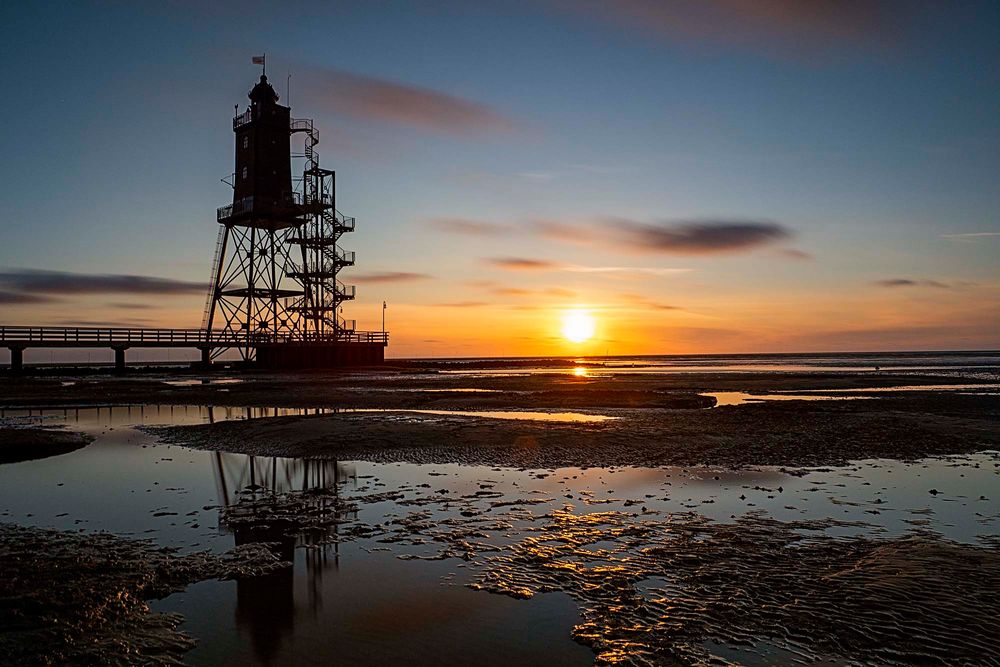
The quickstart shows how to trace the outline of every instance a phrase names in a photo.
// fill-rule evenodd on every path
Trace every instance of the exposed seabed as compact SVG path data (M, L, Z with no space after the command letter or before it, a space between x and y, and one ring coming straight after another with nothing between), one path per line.
M859 378L789 378L712 379L529 377L416 377L217 378L241 381L178 384L173 377L156 381L63 379L42 410L32 391L5 388L4 428L75 442L71 449L0 466L0 517L3 523L0 559L4 571L22 574L2 584L6 619L20 630L4 634L4 650L21 664L51 661L36 649L41 635L57 661L148 662L287 664L313 660L451 662L464 658L485 664L518 662L668 664L843 664L995 664L1000 613L997 395L988 386L939 388L940 378L919 381L934 389L843 387ZM87 405L97 386L104 400L128 392L130 405ZM256 403L282 385L283 409ZM719 392L743 392L740 404L716 407ZM50 569L59 587L31 587ZM767 399L778 391L803 398Z

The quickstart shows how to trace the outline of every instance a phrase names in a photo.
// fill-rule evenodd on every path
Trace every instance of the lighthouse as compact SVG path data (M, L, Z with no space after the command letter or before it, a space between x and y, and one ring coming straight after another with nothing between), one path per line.
M319 366L382 362L387 338L382 332L357 331L354 321L343 318L343 303L355 299L355 287L342 281L339 272L354 265L355 254L340 247L341 236L355 230L355 219L336 210L335 171L320 167L318 148L319 132L311 119L292 119L290 107L279 104L279 96L263 73L248 94L249 103L242 112L238 105L232 123L235 142L234 172L224 181L232 187L232 203L217 209L219 231L203 325L211 338L227 343L224 347L239 349L242 358L266 366L282 367Z
M290 108L278 104L279 97L268 81L264 74L249 93L250 104L246 111L235 116L233 123L235 138L235 169L233 177L233 197L234 215L272 221L277 224L290 224L296 217L290 153L291 123Z

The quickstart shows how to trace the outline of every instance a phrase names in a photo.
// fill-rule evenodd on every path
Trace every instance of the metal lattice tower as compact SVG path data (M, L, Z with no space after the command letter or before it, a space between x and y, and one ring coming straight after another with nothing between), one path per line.
M340 214L335 207L335 172L319 167L319 134L311 120L291 120L290 108L277 104L278 96L263 74L248 96L252 102L242 114L238 108L232 124L236 139L236 171L227 182L234 188L233 203L218 210L217 219L222 227L217 245L203 327L214 338L240 350L243 359L252 359L257 345L284 343L334 343L352 338L355 323L341 317L342 303L355 297L355 288L340 281L339 270L354 264L354 253L339 248L340 236L354 230L355 221ZM292 157L304 159L300 178L292 178ZM303 151L292 154L292 139L302 136ZM215 357L227 348L217 347Z

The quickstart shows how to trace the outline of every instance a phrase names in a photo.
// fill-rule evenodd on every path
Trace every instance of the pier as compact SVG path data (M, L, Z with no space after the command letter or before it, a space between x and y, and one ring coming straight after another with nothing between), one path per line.
M321 365L361 365L381 363L388 336L386 332L364 331L340 331L335 335L299 334L294 336L256 332L249 336L222 330L184 329L11 326L0 326L0 347L7 347L11 354L11 372L23 372L23 352L29 348L111 348L115 354L115 370L122 373L126 366L126 351L131 348L192 348L201 351L201 364L209 366L215 350L250 347L256 351L257 364L262 367L300 368Z
M31 348L109 348L114 351L115 371L125 371L128 348L193 348L199 350L204 367L229 349L238 351L241 359L263 369L295 369L383 364L388 337L384 331L356 331L354 320L343 317L344 304L356 300L356 287L341 281L341 270L355 266L355 252L341 248L341 237L355 231L357 221L336 209L335 171L320 167L319 132L311 119L292 118L290 107L278 104L279 96L263 73L248 94L249 105L232 119L234 138L234 171L222 180L232 188L232 202L216 210L218 228L201 327L197 329L99 327L0 326L0 346L10 349L12 373L23 372L24 350Z

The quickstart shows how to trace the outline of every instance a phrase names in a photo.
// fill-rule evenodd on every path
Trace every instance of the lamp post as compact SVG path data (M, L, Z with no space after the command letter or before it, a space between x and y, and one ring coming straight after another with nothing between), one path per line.
M383 341L385 338L385 312L387 308L387 304L386 301L383 301L382 316L382 335Z

